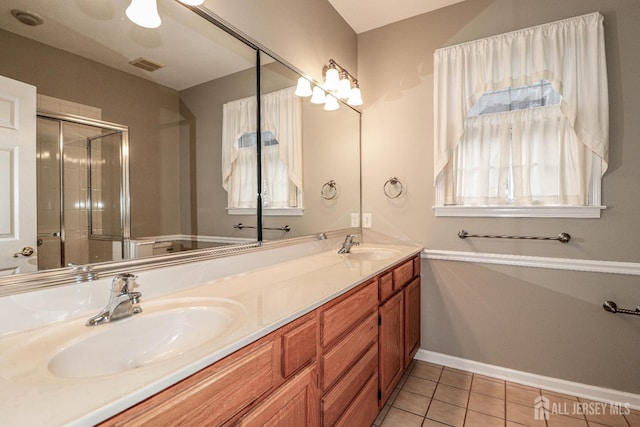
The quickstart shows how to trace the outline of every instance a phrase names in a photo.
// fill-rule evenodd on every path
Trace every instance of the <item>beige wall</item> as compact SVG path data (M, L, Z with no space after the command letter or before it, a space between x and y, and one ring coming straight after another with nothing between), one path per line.
M639 216L640 212L640 167L640 105L636 101L640 94L640 3L636 0L538 0L471 0L359 35L358 42L360 81L366 104L363 113L363 210L372 212L375 230L416 241L431 249L603 260L640 262ZM603 181L603 203L608 206L600 219L494 219L435 218L433 211L433 52L437 48L595 11L604 14L610 102L611 128L610 167ZM601 304L606 298L634 308L640 301L638 279L632 276L565 272L438 261L423 262L424 298L422 348L519 370L638 393L640 389L637 355L640 350L638 318L625 319L602 311ZM458 239L458 229L491 234L555 235L566 231L573 236L571 243ZM397 175L407 187L406 196L395 201L386 200L380 187L391 175Z
M183 135L181 143L183 168L182 190L182 233L194 235L215 236L228 236L242 238L256 238L256 231L251 229L237 230L232 226L240 222L246 225L256 226L256 216L231 216L227 214L227 193L222 186L221 166L222 162L222 143L223 105L227 102L256 95L256 73L254 68L189 88L180 92Z
M215 0L204 3L216 14L244 33L256 40L268 49L317 80L322 80L322 68L331 57L357 76L357 39L355 33L335 10L327 0Z
M179 196L178 95L176 91L69 53L0 30L0 50L4 59L0 62L0 74L37 86L38 93L82 104L102 108L102 120L129 126L130 151L131 205L132 233L133 237L166 234L175 234L179 232Z

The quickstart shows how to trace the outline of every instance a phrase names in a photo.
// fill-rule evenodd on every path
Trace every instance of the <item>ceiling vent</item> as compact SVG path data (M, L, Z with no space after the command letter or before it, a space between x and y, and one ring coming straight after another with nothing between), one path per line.
M152 72L164 67L164 65L159 64L151 60L141 57L130 62L128 63L146 71Z
M19 9L14 9L10 11L14 17L22 23L29 26L37 26L42 25L44 21L42 17L36 13Z

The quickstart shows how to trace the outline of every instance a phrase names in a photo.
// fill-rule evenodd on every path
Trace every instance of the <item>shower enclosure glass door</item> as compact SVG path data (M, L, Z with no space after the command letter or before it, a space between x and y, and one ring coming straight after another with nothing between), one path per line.
M127 162L128 131L125 126L63 115L39 114L37 125L38 231L38 269L56 268L73 264L84 264L122 259L124 254L124 245L129 236L128 160Z

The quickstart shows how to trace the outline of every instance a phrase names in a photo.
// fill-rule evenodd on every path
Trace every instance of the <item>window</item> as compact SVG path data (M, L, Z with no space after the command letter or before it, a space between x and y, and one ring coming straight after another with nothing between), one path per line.
M262 149L262 198L264 215L303 215L302 196L301 102L294 94L295 87L263 95L261 101L262 131L261 135ZM257 105L254 97L226 103L223 108L223 145L222 149L223 165L223 185L228 195L228 214L255 214L258 190L257 173L257 138L255 116Z
M517 216L600 217L600 176L606 171L608 150L608 101L602 18L599 13L587 15L437 50L434 55L435 65L434 87L436 216Z

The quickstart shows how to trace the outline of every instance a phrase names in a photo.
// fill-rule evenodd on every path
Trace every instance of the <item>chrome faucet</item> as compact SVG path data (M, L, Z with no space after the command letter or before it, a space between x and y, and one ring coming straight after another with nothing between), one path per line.
M112 287L109 301L106 307L99 313L91 318L86 322L86 326L94 326L105 323L132 316L134 314L142 312L142 308L138 304L142 293L130 291L134 288L137 276L129 273L117 274L112 281Z
M356 235L354 234L348 234L345 238L341 248L339 249L338 253L341 254L345 254L350 253L352 246L356 246L360 244L359 242L353 240Z

